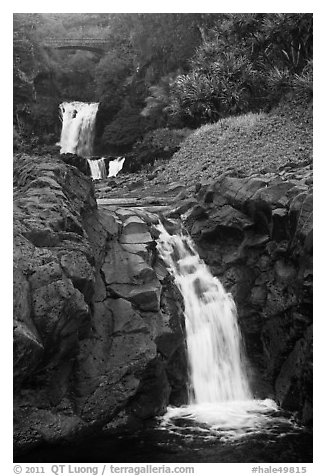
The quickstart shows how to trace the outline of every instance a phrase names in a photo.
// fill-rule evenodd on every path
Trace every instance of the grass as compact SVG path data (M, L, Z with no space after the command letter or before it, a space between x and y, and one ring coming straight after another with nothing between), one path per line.
M212 133L215 134L223 134L225 131L230 130L234 131L249 130L255 126L260 120L267 115L264 113L248 113L240 116L230 117L224 118L213 124L208 124L201 127L195 131L192 135L196 137Z
M250 113L239 116L226 118L212 124L202 126L190 135L184 142L181 148L166 165L160 176L161 182L169 182L182 181L188 184L215 179L226 170L234 169L245 174L276 170L287 162L300 162L306 160L312 160L312 106L311 102L293 99L284 102L269 113Z

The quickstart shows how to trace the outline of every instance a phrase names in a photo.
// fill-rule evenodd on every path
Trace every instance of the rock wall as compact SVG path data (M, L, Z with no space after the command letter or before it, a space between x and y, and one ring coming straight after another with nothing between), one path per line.
M246 346L254 392L259 397L273 396L285 409L297 412L306 424L312 421L312 206L312 165L308 162L299 164L289 163L274 173L254 174L247 177L230 172L222 175L213 183L196 185L197 192L195 201L185 196L177 208L170 213L171 217L183 216L187 228L198 245L201 256L213 272L233 295L238 307L239 319Z
M168 403L184 403L186 396L186 362L183 329L182 301L156 254L153 225L158 218L147 213L113 207L97 209L92 181L75 167L63 162L59 157L30 157L21 155L16 157L14 165L14 429L15 452L19 453L41 444L73 442L83 435L98 431L118 417L128 424L135 424L164 412Z

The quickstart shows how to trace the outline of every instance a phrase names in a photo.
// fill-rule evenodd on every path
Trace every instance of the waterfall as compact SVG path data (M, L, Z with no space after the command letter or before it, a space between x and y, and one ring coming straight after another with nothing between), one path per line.
M220 281L210 273L209 269L200 258L189 236L183 235L170 235L160 223L159 226L160 236L158 242L158 250L173 277L184 299L187 347L190 370L190 384L189 397L190 403L199 404L250 400L251 395L242 359L241 338L237 320L237 311L232 296L225 291Z
M123 167L125 158L121 157L109 162L109 175L106 171L105 158L94 160L88 158L92 156L95 131L95 121L99 103L85 103L76 101L74 102L64 102L59 105L60 117L62 121L62 130L59 144L61 148L59 153L72 153L87 158L91 171L92 179L103 179L107 177L115 177Z
M123 166L125 159L124 157L118 157L118 158L114 160L109 162L109 172L108 177L114 177L120 172L123 167Z
M227 441L246 437L250 434L273 433L275 426L295 428L295 424L282 415L276 403L268 397L264 400L254 399L251 394L244 364L240 331L238 326L236 306L231 295L225 291L220 281L210 273L209 269L200 258L190 237L186 235L170 235L160 222L156 227L160 233L157 243L158 250L183 297L185 309L185 321L190 383L188 404L180 407L168 407L166 413L161 420L161 427L183 435L186 429L191 435L195 430L199 435L208 431L213 438L217 437Z
M62 123L62 129L60 141L60 153L73 153L84 157L88 157L92 155L93 146L95 131L95 121L98 108L98 103L85 103L76 101L74 102L64 102L59 106Z
M105 158L101 158L96 160L92 159L87 159L90 167L91 173L91 175L93 179L103 179L107 177L106 167L105 162Z

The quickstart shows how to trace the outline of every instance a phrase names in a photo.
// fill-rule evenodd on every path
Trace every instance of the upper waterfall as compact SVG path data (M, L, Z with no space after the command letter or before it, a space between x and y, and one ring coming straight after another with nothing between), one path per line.
M242 359L241 338L237 320L237 312L232 296L225 291L220 281L211 274L207 266L200 258L190 238L185 235L169 235L162 225L158 225L160 233L158 244L159 253L167 265L184 299L186 332L191 386L189 394L190 403L196 404L246 400L252 398Z
M83 157L88 157L92 155L95 130L95 121L99 103L85 103L76 101L74 102L67 102L61 103L59 107L62 121L62 129L60 141L60 153L72 153L77 154Z

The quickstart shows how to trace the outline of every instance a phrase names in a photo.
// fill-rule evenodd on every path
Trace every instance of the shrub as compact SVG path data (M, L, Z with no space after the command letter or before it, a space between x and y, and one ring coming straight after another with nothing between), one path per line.
M136 141L141 139L149 128L147 120L141 116L137 111L129 109L123 109L118 113L113 121L109 125L105 126L101 141L103 147L108 149L113 152L122 153L128 151Z
M142 165L149 164L153 164L156 159L169 159L180 147L184 139L189 136L192 132L190 129L174 129L162 128L149 132L145 135L143 140L136 143L133 148L133 154L138 163Z
M212 61L212 51L207 59L205 55L200 56L199 52L195 62L193 71L186 75L180 75L175 81L171 91L171 101L170 110L172 115L181 116L185 122L192 126L210 122L214 122L223 117L246 112L252 107L251 99L253 90L259 91L261 82L261 76L254 68L249 58L235 51L221 51L217 42L209 44L215 52L215 57Z
M300 97L304 96L310 100L313 95L313 60L309 60L303 70L300 74L295 74L292 80L292 87L296 95Z
M20 135L14 126L13 131L13 148L14 150L18 150L22 144L22 139Z
M215 123L205 125L193 132L193 136L206 136L212 133L216 137L223 134L225 131L229 130L233 132L237 132L242 133L247 132L254 128L260 121L266 118L266 113L253 113L249 112L249 113L243 115L224 118Z
M251 111L267 110L277 104L281 97L294 89L297 94L312 95L312 74L309 70L309 64L303 68L312 56L312 14L253 14L226 14L205 36L204 40L190 61L190 73L178 75L169 90L170 101L168 109L172 115L183 121L186 126L195 127L205 123L214 122L226 116L242 114Z
M291 73L287 67L280 68L275 67L269 71L266 77L266 81L268 89L268 99L273 103L277 103L277 101L289 91L291 86Z
M155 128L163 128L166 126L173 128L179 128L184 126L176 117L169 114L170 110L170 100L171 88L175 80L180 72L176 72L162 77L158 83L148 88L150 95L145 98L145 108L141 111L141 115L150 118Z

